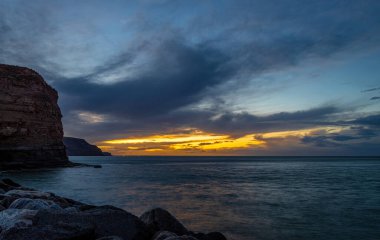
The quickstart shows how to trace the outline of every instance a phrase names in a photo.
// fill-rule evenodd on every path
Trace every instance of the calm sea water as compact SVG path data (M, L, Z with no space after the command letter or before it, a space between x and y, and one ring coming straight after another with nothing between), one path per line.
M316 158L297 158L281 157L271 158L249 157L71 157L72 162L102 164L104 168L68 168L51 170L1 173L2 177L9 177L24 185L51 192L92 204L111 204L122 208L138 216L148 209L154 207L162 207L169 210L190 229L196 231L221 231L234 240L298 239L303 240L370 240L380 239L380 158L334 158L330 157Z

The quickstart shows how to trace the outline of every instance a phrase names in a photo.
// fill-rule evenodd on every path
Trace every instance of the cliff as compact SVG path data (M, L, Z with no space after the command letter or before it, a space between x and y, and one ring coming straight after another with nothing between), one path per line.
M63 142L63 132L61 120L62 115L59 107L57 103L58 97L57 91L50 87L38 73L28 68L0 64L0 169L35 168L64 166L70 163L68 160Z
M110 154L105 152L102 152L101 149L94 145L89 144L86 140L78 138L68 137L64 137L63 140L66 147L67 154L70 156L110 156Z

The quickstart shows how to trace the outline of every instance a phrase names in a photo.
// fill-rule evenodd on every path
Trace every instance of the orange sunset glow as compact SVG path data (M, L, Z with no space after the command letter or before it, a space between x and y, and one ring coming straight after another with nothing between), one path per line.
M256 150L268 148L268 140L273 141L290 138L300 138L320 132L338 133L346 129L342 127L317 127L313 128L290 131L282 131L263 133L256 133L248 134L243 136L235 137L228 135L223 135L210 133L199 130L193 130L189 133L156 135L107 140L98 143L99 147L104 151L111 151L119 155L179 155L184 154L189 155L233 155L236 150Z

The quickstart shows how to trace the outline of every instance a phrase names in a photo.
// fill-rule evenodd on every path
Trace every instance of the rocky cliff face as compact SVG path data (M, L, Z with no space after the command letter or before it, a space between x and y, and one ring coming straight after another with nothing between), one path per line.
M62 166L69 164L63 142L63 133L60 108L57 103L58 97L56 90L49 86L39 74L32 70L27 68L0 64L0 169L49 167Z
M66 147L67 154L70 156L110 156L111 154L104 152L99 148L95 145L93 145L89 144L86 140L78 138L68 137L64 137L63 141Z

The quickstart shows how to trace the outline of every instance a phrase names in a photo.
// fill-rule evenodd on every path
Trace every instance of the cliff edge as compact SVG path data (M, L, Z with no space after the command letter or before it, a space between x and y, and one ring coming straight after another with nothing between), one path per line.
M60 109L57 103L58 97L57 91L48 85L38 73L28 68L8 65L0 64L0 169L39 168L64 166L70 164L68 160L63 142L63 130L61 120L62 117Z

